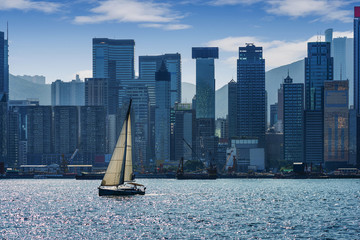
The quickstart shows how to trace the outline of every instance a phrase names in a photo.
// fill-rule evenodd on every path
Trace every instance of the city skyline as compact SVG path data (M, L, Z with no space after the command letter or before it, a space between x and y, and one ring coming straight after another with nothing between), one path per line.
M17 75L45 75L48 83L56 80L71 81L78 72L81 78L91 77L91 39L95 37L103 37L135 40L135 71L138 76L138 56L163 54L169 52L182 54L182 82L195 83L195 69L194 62L191 58L191 47L195 46L210 47L219 47L219 59L216 69L216 90L236 76L236 62L237 48L250 41L264 48L264 58L267 59L266 70L296 61L304 58L306 54L306 42L313 41L328 28L334 28L334 37L344 36L352 37L352 18L354 1L341 1L309 0L296 3L292 1L247 1L241 0L223 1L182 1L178 3L167 1L116 1L112 0L87 2L83 1L22 1L3 1L0 5L0 30L6 31L6 22L9 22L10 73Z

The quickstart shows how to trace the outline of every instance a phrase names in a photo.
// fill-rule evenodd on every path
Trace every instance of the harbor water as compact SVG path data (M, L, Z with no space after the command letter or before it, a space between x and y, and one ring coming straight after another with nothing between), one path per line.
M97 188L101 180L78 181L70 179L0 179L0 239L139 239L295 239L299 238L316 239L360 239L360 179L229 179L207 180L143 179L138 179L138 182L147 185L146 194L126 197L99 197Z

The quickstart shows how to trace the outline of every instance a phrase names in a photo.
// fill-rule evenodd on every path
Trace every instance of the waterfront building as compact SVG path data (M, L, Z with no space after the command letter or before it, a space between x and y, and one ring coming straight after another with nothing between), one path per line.
M71 82L64 82L60 80L57 80L51 84L51 105L54 106L81 106L85 105L85 83L79 79L79 75L76 75L76 80L72 80Z
M119 102L118 87L133 83L135 78L134 61L134 51L135 41L127 39L123 40L103 38L93 38L93 78L104 78L108 79L108 91L107 95L108 99L108 114L116 114L117 110L123 103Z
M179 161L183 157L187 160L192 160L192 151L189 146L185 142L185 141L191 146L193 139L192 132L193 134L193 124L195 112L192 108L192 103L176 103L174 108L175 112L174 136L174 147L175 151L174 158L175 161Z
M304 121L303 113L304 109L304 85L301 83L293 83L293 79L288 76L284 80L283 87L283 117L284 155L284 160L289 163L296 162L303 162L304 142L304 129L303 125Z
M27 164L27 155L28 151L27 146L27 130L28 126L27 113L28 106L39 106L39 99L28 99L26 100L9 100L9 116L8 127L9 125L8 147L7 147L9 154L8 159L7 157L9 167L18 167L21 165Z
M278 119L278 104L277 102L275 103L270 105L270 128L271 128L277 123Z
M171 74L168 72L164 60L159 70L155 73L156 85L156 97L155 120L155 148L156 160L161 160L170 161L170 103L170 86Z
M17 168L22 164L20 161L19 157L20 137L20 113L19 113L16 108L14 111L8 111L8 122L7 127L8 125L7 140L7 159L6 163L7 167L13 168Z
M327 168L335 170L340 167L346 167L348 163L349 157L349 113L348 106L349 96L348 92L349 88L349 82L346 80L342 81L327 81L324 85L324 161Z
M7 157L7 138L8 120L8 105L7 101L4 100L6 99L5 94L1 100L0 98L0 162L4 163L5 164Z
M284 159L283 148L284 144L284 140L283 133L276 132L272 130L268 132L267 132L265 136L266 137L265 156L265 166L267 170L274 170L275 172L280 169L283 165L288 165L282 160Z
M79 120L78 107L74 106L54 106L53 109L53 116L54 120L53 124L54 130L54 152L52 153L59 154L66 154L68 155L73 153L79 146L78 142L79 130Z
M360 163L360 6L355 6L354 9L354 47L353 51L354 57L354 76L353 74L354 80L354 108L356 112L357 116L357 121L356 119L357 124L356 131L357 129L356 144L356 164L359 165Z
M192 58L196 60L196 102L195 106L196 114L196 130L195 148L198 156L203 160L209 162L213 159L215 159L217 145L217 141L215 137L215 66L214 64L219 55L218 47L192 47Z
M323 118L324 114L323 110L324 102L324 82L333 80L333 59L331 56L331 47L329 42L308 42L308 53L305 59L305 114L305 162L309 164L313 163L318 164L322 164L324 161L324 122Z
M238 109L237 100L237 83L232 79L228 84L228 134L229 138L232 138L237 136L237 107Z
M356 154L357 150L356 145L357 127L357 117L356 110L355 110L352 105L351 108L349 110L349 164L353 166L356 166L357 161L356 158Z
M80 149L79 153L82 155L83 159L82 164L94 164L96 155L102 155L106 153L106 108L103 106L81 106L80 109Z
M263 146L265 135L265 128L266 122L265 118L266 114L265 77L265 59L263 59L263 52L262 47L257 47L253 44L249 43L244 47L239 47L239 58L237 61L237 78L238 90L237 94L238 102L238 120L237 124L238 130L238 136L241 138L258 139L259 143L259 146Z
M323 110L304 110L304 126L305 132L304 130L305 158L305 162L308 164L314 163L314 164L318 165L323 163L324 159L324 129L323 130L324 125Z
M27 137L28 155L27 160L28 164L47 164L46 154L51 154L53 151L53 146L52 142L53 136L52 111L52 106L28 106L27 109Z
M358 115L360 114L360 6L356 6L355 8L354 6L354 50L353 48L354 54L354 108L355 108Z

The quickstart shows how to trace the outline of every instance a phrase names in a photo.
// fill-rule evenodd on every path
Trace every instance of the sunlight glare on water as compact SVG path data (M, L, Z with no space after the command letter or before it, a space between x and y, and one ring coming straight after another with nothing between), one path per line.
M0 237L7 239L23 238L28 239L40 238L57 239L71 238L104 239L138 238L203 239L207 238L288 239L301 238L360 239L360 180L356 179L297 180L271 179L229 179L207 180L139 179L138 182L146 185L147 189L146 195L123 197L99 197L97 188L101 181L43 179L35 180L0 180Z

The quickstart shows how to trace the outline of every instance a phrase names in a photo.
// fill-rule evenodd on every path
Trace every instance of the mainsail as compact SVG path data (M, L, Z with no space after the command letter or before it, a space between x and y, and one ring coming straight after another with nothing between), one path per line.
M132 141L131 134L131 123L130 114L131 100L130 103L129 108L119 137L111 159L103 179L100 186L115 186L120 185L124 183L124 181L131 181L133 172L132 165L132 149L131 145Z
M133 179L133 174L132 155L132 147L131 128L131 120L130 115L129 113L128 119L127 138L126 156L125 167L124 176L124 180L125 182L134 180Z

